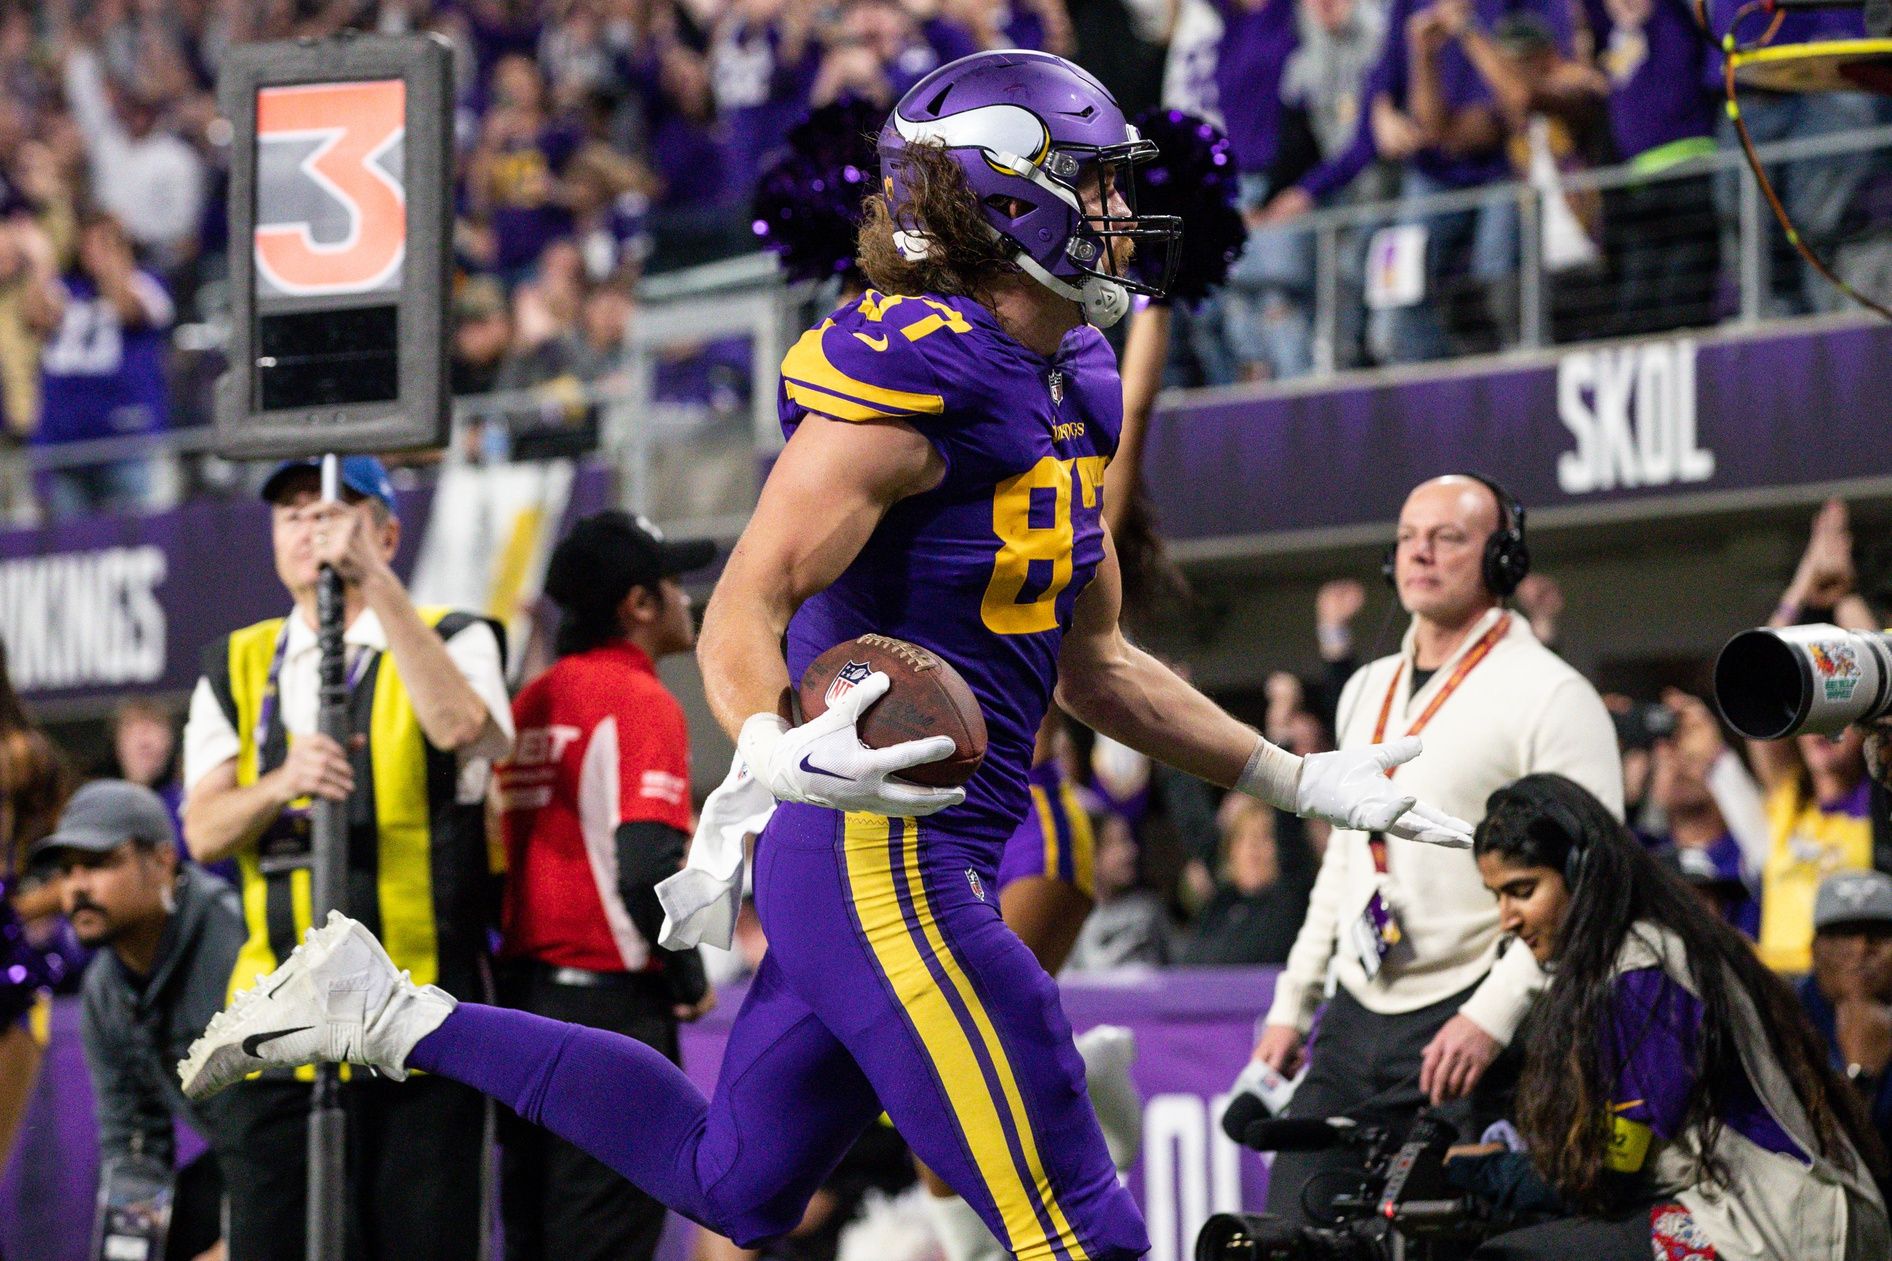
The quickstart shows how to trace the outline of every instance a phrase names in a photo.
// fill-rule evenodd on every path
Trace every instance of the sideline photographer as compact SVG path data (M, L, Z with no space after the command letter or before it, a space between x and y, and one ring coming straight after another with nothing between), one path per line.
M1639 842L1591 794L1559 775L1531 775L1493 794L1474 842L1479 871L1498 901L1501 927L1525 946L1552 978L1539 1004L1518 1098L1516 1126L1527 1154L1497 1153L1456 1165L1457 1178L1474 1187L1523 1181L1525 1162L1573 1215L1495 1236L1475 1254L1479 1261L1583 1255L1588 1261L1642 1260L1669 1244L1712 1248L1721 1261L1782 1258L1875 1261L1892 1253L1884 1200L1885 1156L1856 1096L1829 1068L1826 1053L1788 988L1762 965L1745 942L1651 859Z

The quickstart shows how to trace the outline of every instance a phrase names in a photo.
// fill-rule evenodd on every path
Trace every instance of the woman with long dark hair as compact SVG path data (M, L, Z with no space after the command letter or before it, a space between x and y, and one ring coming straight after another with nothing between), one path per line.
M1478 1252L1481 1259L1581 1255L1588 1261L1675 1255L1713 1255L1721 1261L1881 1261L1892 1254L1884 1200L1885 1156L1854 1094L1829 1069L1826 1054L1787 986L1761 964L1750 946L1652 858L1591 794L1561 775L1530 775L1492 794L1474 843L1481 875L1500 903L1501 927L1533 954L1551 978L1534 1014L1515 1121L1531 1163L1572 1217L1499 1236Z

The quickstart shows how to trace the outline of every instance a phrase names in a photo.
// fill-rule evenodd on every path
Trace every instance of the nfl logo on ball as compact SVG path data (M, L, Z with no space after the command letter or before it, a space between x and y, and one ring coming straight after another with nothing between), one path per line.
M839 670L829 686L825 695L826 706L832 707L843 696L868 677L872 670L868 663L849 661Z

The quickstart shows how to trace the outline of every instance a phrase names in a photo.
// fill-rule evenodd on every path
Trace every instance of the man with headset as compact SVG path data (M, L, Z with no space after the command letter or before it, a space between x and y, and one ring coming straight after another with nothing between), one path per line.
M1528 950L1501 951L1497 909L1468 851L1416 850L1400 838L1336 829L1326 851L1301 931L1279 978L1255 1056L1285 1075L1309 1068L1288 1112L1300 1118L1358 1114L1401 1125L1423 1106L1467 1099L1514 1032L1544 980ZM1457 816L1476 822L1491 792L1529 773L1558 771L1586 787L1620 816L1623 784L1613 725L1592 685L1534 638L1527 619L1506 604L1529 570L1524 506L1491 479L1476 474L1442 476L1415 487L1405 502L1383 572L1412 620L1399 651L1355 671L1342 693L1335 728L1341 749L1422 733L1427 751L1395 771L1400 787ZM1277 1155L1269 1179L1269 1211L1304 1222L1303 1187L1318 1176L1329 1198L1347 1183L1322 1176L1353 1163L1346 1151ZM1331 963L1338 983L1309 1058L1303 1048Z

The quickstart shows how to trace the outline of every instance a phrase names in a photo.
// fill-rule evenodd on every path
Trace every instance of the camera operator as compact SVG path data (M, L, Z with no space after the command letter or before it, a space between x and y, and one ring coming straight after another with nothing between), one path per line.
M1514 1031L1543 980L1526 951L1499 958L1498 918L1468 854L1413 850L1408 842L1337 829L1328 844L1304 922L1277 985L1255 1057L1286 1077L1295 1073L1329 965L1338 955L1338 990L1326 1007L1306 1078L1291 1101L1290 1117L1311 1118L1370 1111L1378 1121L1401 1125L1428 1099L1436 1103L1469 1097ZM1384 568L1412 622L1400 651L1356 671L1340 699L1337 733L1343 750L1424 730L1427 751L1398 770L1399 786L1463 817L1476 819L1493 789L1535 770L1568 773L1619 809L1622 783L1614 729L1592 685L1537 641L1525 616L1505 606L1529 569L1522 504L1485 478L1455 474L1422 483L1407 496ZM1308 1221L1302 1191L1311 1178L1361 1166L1355 1152L1339 1150L1278 1155L1270 1173L1268 1211L1293 1223Z
M1526 947L1552 979L1536 1008L1515 1121L1525 1152L1455 1162L1457 1178L1473 1188L1517 1182L1525 1159L1571 1215L1493 1237L1475 1255L1478 1260L1580 1256L1595 1261L1676 1255L1675 1247L1729 1261L1869 1261L1892 1255L1884 1198L1885 1157L1857 1096L1828 1066L1827 1053L1789 989L1764 967L1742 939L1654 860L1598 799L1561 775L1531 775L1491 795L1473 850L1484 883L1497 898L1502 928Z

